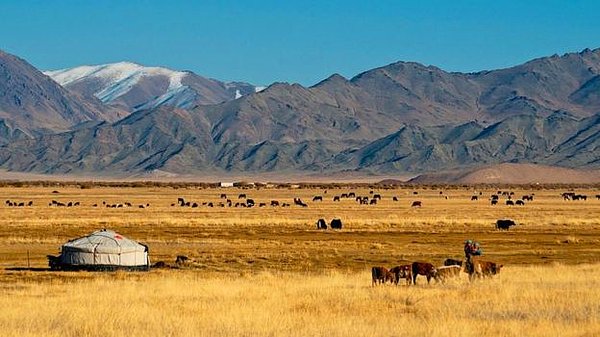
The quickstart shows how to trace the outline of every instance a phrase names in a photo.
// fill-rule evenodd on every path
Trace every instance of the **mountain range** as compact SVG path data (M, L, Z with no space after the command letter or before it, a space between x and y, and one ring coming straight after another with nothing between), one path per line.
M0 52L0 168L13 171L58 174L93 173L135 174L153 172L173 174L199 174L279 172L392 174L434 172L445 170L467 169L501 163L531 163L573 168L599 169L600 163L600 49L540 58L510 68L472 73L454 73L412 62L398 62L364 72L348 79L336 74L311 87L285 83L274 83L265 89L245 83L227 83L202 77L192 73L126 63L82 67L42 73L15 56Z

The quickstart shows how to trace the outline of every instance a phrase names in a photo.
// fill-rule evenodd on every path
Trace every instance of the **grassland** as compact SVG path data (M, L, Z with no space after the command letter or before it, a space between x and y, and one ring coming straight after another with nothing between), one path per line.
M523 207L490 206L487 198L495 190L451 189L409 188L374 191L384 197L377 205L359 205L353 200L332 201L332 196L351 191L346 189L268 189L254 190L177 188L102 188L0 187L0 200L33 201L35 206L20 208L0 206L0 305L0 335L85 336L118 336L143 334L153 336L343 335L522 336L592 336L600 334L598 286L600 275L600 200L563 201L559 189L514 190L517 196L534 192L535 200ZM186 255L194 260L186 269L156 270L149 273L60 273L10 270L15 267L46 267L46 254L56 254L62 242L105 227L149 245L153 262L163 260L172 263L177 255ZM486 258L506 265L499 277L470 284L465 279L445 285L371 288L368 270L372 265L391 266L417 260L439 264L447 257L461 258L462 242L469 237L481 242ZM191 201L218 203L223 192L235 203L240 192L259 203L274 200L292 203L293 197L301 197L310 207L206 208L171 207L179 196ZM316 219L340 217L344 223L343 231L316 231ZM506 233L495 230L493 224L499 218L512 218L520 224ZM90 207L107 203L151 204L149 208L122 208ZM80 201L80 207L48 207L50 201ZM351 189L360 195L370 196L370 189ZM410 208L412 200L422 200L423 208ZM593 198L598 190L577 190ZM313 195L323 195L324 202L311 202ZM483 193L479 201L470 201L471 195Z

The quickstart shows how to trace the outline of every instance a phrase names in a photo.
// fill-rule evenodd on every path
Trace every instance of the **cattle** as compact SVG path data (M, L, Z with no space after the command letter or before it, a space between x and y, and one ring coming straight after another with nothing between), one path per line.
M523 195L521 199L524 201L533 201L533 195Z
M209 207L214 207L214 204L212 202L208 202L207 205Z
M417 191L413 191L413 195L418 195L418 192Z
M178 255L175 262L176 264L181 265L188 263L189 259L190 261L189 257L182 255Z
M356 196L355 192L352 192L348 193L348 198L355 198Z
M265 207L268 205L265 203L259 203L259 207ZM221 206L224 207L224 206L225 205Z
M33 206L33 201L29 201L27 204L28 208L29 207Z
M379 194L374 194L373 197L373 199L377 199L381 200L381 195Z
M191 203L192 202L188 201L186 202L185 203L186 208L187 207L191 207Z
M478 200L478 196L472 196L471 199L471 201L477 201Z
M225 194L221 194L220 197L222 199L227 199L227 195Z
M157 269L164 268L168 268L167 264L163 261L159 261L155 263L152 266L152 268L159 268Z
M422 262L413 262L412 265L412 272L413 284L417 285L416 284L416 279L418 275L424 275L427 279L428 284L429 284L431 279L435 278L437 271L435 267L430 263Z
M516 224L513 220L505 219L501 219L496 221L496 229L501 230L510 230L508 229L512 226L516 226Z
M25 205L25 203L24 202L20 202L19 204L18 202L18 207L24 207Z
M377 203L377 199L371 199L369 204L372 205L376 205Z
M73 205L73 203L72 202L68 202L67 207L72 207Z
M587 200L587 196L585 195L574 195L572 198L572 200Z
M289 207L292 205L289 203L282 203L281 207Z
M246 194L239 194L238 197L238 199L246 199L247 198Z
M339 202L340 200L340 196L334 196L333 198L333 202Z
M281 205L280 204L279 201L275 200L271 200L270 205L274 207L277 206Z
M595 196L599 201L600 199L600 194L599 194Z
M305 203L299 198L294 198L294 204L302 207L307 207L309 206Z
M92 207L98 207L98 204L93 204Z
M51 194L59 194L60 192L55 190L51 192L53 193Z
M451 266L456 265L462 267L463 263L463 261L450 258L449 258L444 261L444 266Z
M80 202L74 202L73 206L80 206Z
M375 191L371 190L370 189L369 194L374 194L374 192Z
M497 205L498 203L498 199L493 199L490 201L491 205Z
M462 269L462 267L457 265L452 265L448 266L444 266L438 267L436 269L435 278L436 282L440 282L444 284L447 279L454 278L459 276Z
M141 203L138 207L138 208L143 209L146 207L142 204Z
M506 200L506 205L513 206L514 204L515 203L511 200Z
M341 198L348 198L348 194L347 193L343 193L342 195L341 193Z
M314 196L312 200L314 202L319 201L323 201L323 200L322 196Z
M342 229L342 223L341 219L335 218L333 219L332 219L330 223L330 227L333 229Z
M498 200L499 199L498 195L494 194L495 195L491 195L491 200Z
M392 200L395 202L399 201L398 198L399 197L394 196Z
M498 264L494 262L484 261L478 257L474 256L471 259L472 268L468 271L469 273L469 279L472 280L476 277L478 278L487 277L491 277L498 274L503 266Z
M197 208L199 206L197 202L195 202L190 206L193 208Z
M403 265L394 267L390 269L390 271L394 276L394 282L396 285L399 283L400 279L405 279L407 283L407 285L410 285L412 281L412 265L408 264L410 265Z
M411 205L411 207L422 207L422 202L420 201L413 201Z
M185 203L185 202L184 198L180 197L177 199L177 203L179 203L182 207Z
M327 229L327 224L325 220L325 219L320 218L322 219L318 219L317 224L316 222L317 229Z
M520 206L524 206L525 204L523 200L516 200L515 204Z
M255 205L255 201L252 199L246 199L246 205L249 207L253 207Z
M387 282L387 281L394 282L394 275L384 267L372 267L372 286L373 286L377 285L377 283L383 284Z

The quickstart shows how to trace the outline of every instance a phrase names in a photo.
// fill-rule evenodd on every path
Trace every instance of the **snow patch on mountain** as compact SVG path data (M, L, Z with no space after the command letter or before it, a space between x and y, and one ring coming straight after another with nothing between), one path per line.
M176 91L183 87L182 80L188 73L169 69L161 67L147 67L131 62L121 62L94 66L80 66L74 68L43 72L47 75L63 86L77 82L89 78L95 78L101 80L105 85L103 89L95 93L95 96L105 103L110 102L125 94L131 90L142 78L150 76L165 76L169 78L169 85L166 96L172 95Z

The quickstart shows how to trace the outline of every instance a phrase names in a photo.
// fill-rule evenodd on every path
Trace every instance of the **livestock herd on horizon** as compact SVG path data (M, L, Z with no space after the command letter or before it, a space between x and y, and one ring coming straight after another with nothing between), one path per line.
M176 202L170 204L171 207L181 207L198 208L203 206L208 208L219 207L251 208L256 207L291 207L292 205L306 208L310 205L298 197L294 197L292 202L287 202L279 200L271 200L267 202L257 202L245 193L240 193L235 202L224 193L220 193L220 201L205 201L203 202L187 200L183 197L179 197ZM499 204L500 197L505 197L504 203L508 206L525 206L526 202L530 202L534 201L535 195L534 193L524 195L519 199L515 199L515 193L511 191L498 191L488 197L491 207ZM343 200L353 200L360 205L376 205L383 199L382 195L371 190L368 195L362 196L354 192L342 193L338 195L334 195L331 200L334 202L340 202ZM135 205L131 202L126 201L115 203L109 203L103 200L101 204L95 203L91 204L90 207L121 208L127 208L136 207L142 209L150 207L150 203L143 203ZM49 207L74 207L83 206L82 202L78 201L64 201L52 200L48 204ZM588 200L588 196L584 194L578 194L574 192L565 192L559 195L565 200L574 201L584 201ZM9 199L5 201L5 206L10 207L34 207L34 200L25 201ZM410 201L410 207L419 208L423 206L423 201L414 199ZM324 195L315 195L312 199L313 204L324 202ZM480 192L469 197L471 201L476 201L481 200L483 193ZM396 195L389 197L394 202L399 202L400 198ZM447 200L449 197L440 190L439 195ZM413 191L413 196L419 195L417 191ZM600 194L596 194L595 198L600 200ZM327 195L327 189L322 193ZM54 194L58 194L58 191L53 191Z

